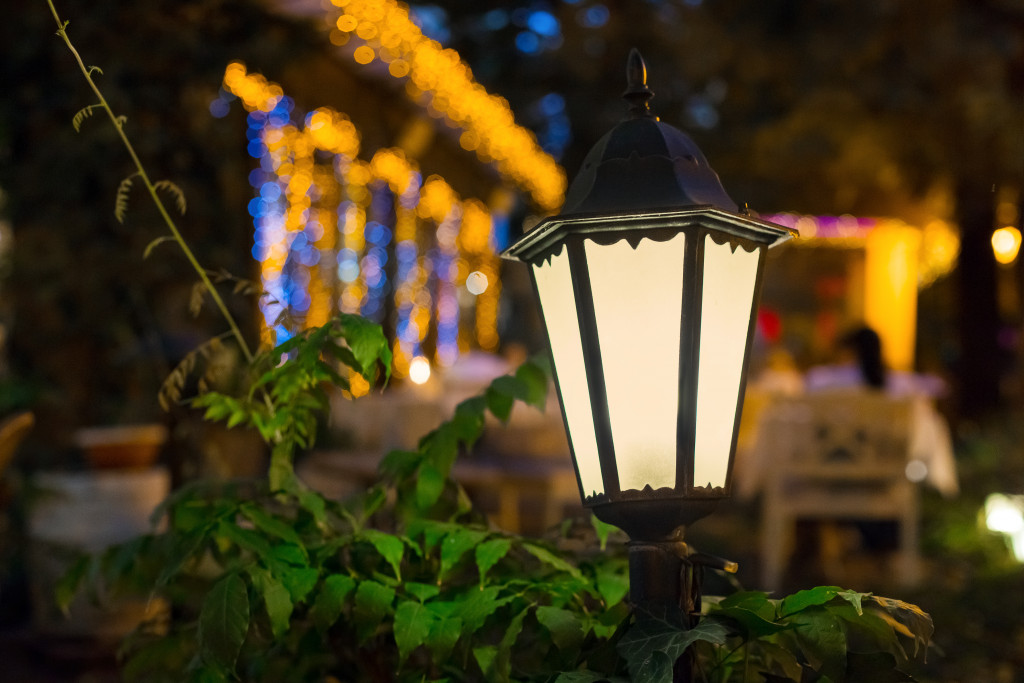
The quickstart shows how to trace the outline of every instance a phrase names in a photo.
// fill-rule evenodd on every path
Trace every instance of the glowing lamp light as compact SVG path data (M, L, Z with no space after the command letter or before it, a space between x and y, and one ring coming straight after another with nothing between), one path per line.
M412 359L409 366L409 379L414 383L418 385L424 384L430 379L431 373L431 367L428 359L422 356L417 356Z
M1021 232L1016 228L1012 226L1007 226L994 231L991 238L991 243L996 260L1001 264L1010 264L1015 260L1019 252L1021 246L1022 238Z
M991 531L1004 534L1007 536L1017 561L1024 563L1024 496L1019 495L1013 496L995 493L988 496L985 502L984 510L986 527Z
M502 255L528 264L546 327L562 409L583 503L599 518L626 531L633 540L654 543L681 538L683 527L710 513L719 500L731 494L731 471L766 249L791 237L796 231L739 212L697 146L685 134L650 115L645 63L634 49L627 70L631 116L595 144L570 188L562 214L545 219Z

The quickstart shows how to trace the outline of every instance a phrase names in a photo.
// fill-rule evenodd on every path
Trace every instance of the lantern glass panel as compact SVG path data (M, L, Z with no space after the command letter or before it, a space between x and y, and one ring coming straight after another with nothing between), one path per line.
M604 491L584 359L568 253L564 246L558 253L532 267L549 339L570 440L579 474L582 493L584 498Z
M706 234L704 248L704 267L700 339L693 485L725 487L737 413L737 409L759 260L760 250L748 252L741 247L734 248L728 244L718 245Z
M680 233L664 243L642 238L634 249L625 239L606 246L587 239L585 248L593 296L596 324L607 393L608 411L621 490L672 487L676 484L679 354L682 307L685 235Z

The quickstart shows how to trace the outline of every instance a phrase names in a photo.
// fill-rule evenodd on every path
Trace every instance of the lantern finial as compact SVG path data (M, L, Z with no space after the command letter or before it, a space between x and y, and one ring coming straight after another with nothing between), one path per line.
M622 97L631 105L629 111L632 118L655 118L650 110L649 100L655 96L647 84L647 71L645 63L638 49L632 48L628 56L626 73L627 79L627 88Z

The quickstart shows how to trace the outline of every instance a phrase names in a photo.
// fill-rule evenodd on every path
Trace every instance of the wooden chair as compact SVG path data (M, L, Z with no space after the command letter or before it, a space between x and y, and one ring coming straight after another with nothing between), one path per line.
M770 460L762 464L765 471L761 541L764 589L778 589L794 548L794 530L797 519L861 521L866 520L894 520L899 524L896 577L904 587L919 581L920 563L918 552L918 490L906 475L913 415L911 399L898 399L866 391L850 391L784 399L767 411L759 436L761 455L770 455Z

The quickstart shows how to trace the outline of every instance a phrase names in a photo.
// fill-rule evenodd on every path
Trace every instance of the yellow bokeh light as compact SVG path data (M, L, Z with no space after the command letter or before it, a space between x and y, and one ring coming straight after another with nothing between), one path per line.
M1010 264L1015 260L1019 252L1021 246L1022 238L1021 232L1016 228L1012 226L1006 226L993 232L991 239L991 243L996 260L1001 264Z
M373 49L365 45L356 48L353 54L353 57L357 63L364 64L368 64L373 61L375 54Z

